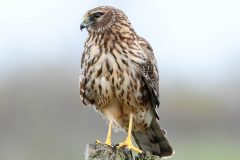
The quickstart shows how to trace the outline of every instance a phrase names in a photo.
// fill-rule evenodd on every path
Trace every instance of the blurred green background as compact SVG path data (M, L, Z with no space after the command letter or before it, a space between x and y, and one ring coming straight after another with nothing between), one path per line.
M240 70L240 9L240 2L236 0L222 1L212 0L194 1L186 0L156 1L152 0L146 1L88 1L78 0L62 1L52 0L34 1L26 0L20 1L11 0L7 1L0 1L0 160L40 160L44 159L51 160L82 160L86 144L92 142L96 139L104 140L107 132L107 126L105 120L90 106L83 106L79 97L78 76L80 72L80 60L85 40L87 36L86 31L80 32L79 27L82 17L87 10L100 5L112 5L125 11L138 34L144 37L151 43L157 57L160 74L160 98L161 104L159 110L161 124L168 132L168 137L176 152L172 160L224 160L228 159L239 160L240 154ZM119 132L113 134L114 144L124 139L125 133Z

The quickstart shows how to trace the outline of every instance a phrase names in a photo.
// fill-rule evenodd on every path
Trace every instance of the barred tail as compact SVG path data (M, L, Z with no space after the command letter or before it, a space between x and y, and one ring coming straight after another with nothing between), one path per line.
M146 130L145 132L134 132L132 133L135 140L135 141L140 148L141 149L144 151L150 151L152 154L157 155L161 157L168 157L174 154L174 150L173 149L169 143L166 137L166 132L162 129L160 127L158 123L155 119L153 119L150 126Z

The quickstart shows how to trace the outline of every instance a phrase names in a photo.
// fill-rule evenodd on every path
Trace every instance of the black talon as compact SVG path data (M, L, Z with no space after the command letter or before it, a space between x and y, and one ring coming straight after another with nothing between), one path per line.
M125 148L124 147L124 152L128 154L130 151L129 149Z
M136 155L136 160L139 160L144 158L145 156L146 158L146 152L141 152L143 153L138 153L137 157Z
M119 144L118 142L117 144L113 145L113 149L116 150L116 147L120 145Z
M130 149L126 148L124 148L124 152L128 155L130 155L130 157L133 157L132 152Z
M132 156L132 152L131 149L125 148L124 147L124 151L127 155L128 154L130 153Z

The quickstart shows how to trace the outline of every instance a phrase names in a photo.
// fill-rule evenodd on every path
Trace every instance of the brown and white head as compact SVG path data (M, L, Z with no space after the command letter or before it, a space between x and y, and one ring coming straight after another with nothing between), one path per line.
M110 6L99 6L101 7L97 7L90 10L86 13L80 26L80 28L81 30L85 28L87 29L89 33L94 32L104 32L113 28L113 26L116 26L117 28L116 24L124 19L126 23L130 25L130 24L125 14L120 10Z

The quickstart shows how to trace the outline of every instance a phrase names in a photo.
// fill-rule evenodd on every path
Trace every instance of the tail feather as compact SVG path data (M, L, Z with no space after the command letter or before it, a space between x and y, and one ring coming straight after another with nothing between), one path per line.
M159 126L158 122L154 119L153 119L150 126L146 130L145 132L140 132L140 131L132 133L135 140L135 141L140 148L141 149L144 151L150 151L152 154L157 155L161 157L168 157L174 154L174 151L167 139L166 136L166 131Z

